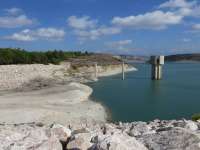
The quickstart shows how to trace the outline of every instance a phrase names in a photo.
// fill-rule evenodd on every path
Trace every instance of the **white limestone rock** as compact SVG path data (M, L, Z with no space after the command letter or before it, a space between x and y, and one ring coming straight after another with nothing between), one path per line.
M144 122L135 122L134 124L133 122L129 132L127 133L131 136L138 136L140 135L153 133L156 131L151 130L151 127L146 124L148 123Z
M131 137L126 134L113 133L115 134L111 135L103 135L98 137L98 141L97 142L93 147L93 149L102 150L147 150L147 149L144 145L139 142L133 137Z
M197 124L193 121L187 120L189 121L185 121L186 123L185 128L190 130L194 131L198 130L198 128Z
M54 134L60 141L65 142L71 137L71 130L70 129L59 124L54 124L52 128L51 129L52 134Z
M38 127L33 124L31 125L1 125L0 128L0 149L3 150L26 150L30 149L39 150L50 150L48 149L55 150L62 150L62 146L58 138L51 134L50 129L42 127Z
M91 133L82 133L77 135L76 135L74 140L70 141L67 145L67 149L73 149L88 150L91 146L92 148L93 143L91 141L91 137L92 137Z
M199 150L200 148L200 140L198 136L189 131L185 129L176 127L176 128L167 129L164 131L157 132L156 134L147 134L142 136L136 139L138 140L145 145L148 149L159 150Z

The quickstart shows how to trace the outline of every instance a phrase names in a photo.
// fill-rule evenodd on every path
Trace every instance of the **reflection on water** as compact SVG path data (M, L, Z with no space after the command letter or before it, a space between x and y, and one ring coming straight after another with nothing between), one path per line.
M131 72L126 74L126 80L121 80L121 75L118 75L110 77L101 78L98 82L89 84L94 90L93 97L108 107L112 113L112 119L115 121L126 121L141 120L146 121L158 118L161 119L190 118L192 114L200 112L200 91L199 93L200 85L200 63L177 64L179 63L170 63L165 65L163 71L164 73L163 80L157 81L151 81L151 69L150 65L142 64L137 64L133 65L138 68L138 72Z

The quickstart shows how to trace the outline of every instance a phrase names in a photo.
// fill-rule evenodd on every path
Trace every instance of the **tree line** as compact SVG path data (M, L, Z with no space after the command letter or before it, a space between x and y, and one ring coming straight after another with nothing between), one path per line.
M73 51L64 51L58 50L41 52L33 51L28 51L21 49L4 48L0 48L0 65L19 64L58 64L62 61L66 60L69 58L74 58L82 56L87 56L92 54L87 52Z

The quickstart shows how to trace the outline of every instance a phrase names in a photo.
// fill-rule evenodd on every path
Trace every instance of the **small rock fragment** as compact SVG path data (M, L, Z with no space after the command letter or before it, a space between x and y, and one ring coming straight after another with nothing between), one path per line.
M59 124L54 124L52 128L51 127L51 131L52 131L55 136L56 134L56 136L60 141L64 142L68 140L68 138L72 137L71 136L71 132L72 133L70 129Z

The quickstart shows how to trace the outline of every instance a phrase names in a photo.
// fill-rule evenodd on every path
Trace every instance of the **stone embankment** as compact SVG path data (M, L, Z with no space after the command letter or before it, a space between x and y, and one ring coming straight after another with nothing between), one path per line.
M156 120L149 122L115 123L106 123L106 114L102 105L88 100L93 89L78 82L86 82L94 80L94 67L89 67L71 68L68 63L60 65L18 65L0 66L0 142L0 150L200 150L200 123L189 120L174 120L166 121ZM99 76L111 75L122 72L120 65L111 65L109 66L98 66ZM134 70L133 68L129 69L126 65L127 70Z
M80 83L81 82L85 83L85 82L97 80L94 77L94 65L92 68L91 66L75 68L71 67L69 63L66 62L60 65L14 65L0 66L0 123L6 123L13 124L35 122L42 122L46 124L50 124L54 122L62 124L76 122L77 124L83 122L93 122L91 121L106 122L107 114L105 108L100 104L90 100L90 96L93 90L89 87ZM111 65L109 66L98 66L98 72L99 76L104 75L109 75L119 73L122 68L118 65ZM133 69L127 69L127 71Z
M0 90L5 90L9 89L22 88L24 84L28 83L33 80L40 79L52 79L50 80L57 78L57 80L62 79L63 79L65 74L64 73L70 68L70 64L66 64L68 63L61 65L50 65L35 64L29 65L0 65Z
M93 82L95 79L95 70L94 66L89 66L73 68L70 63L66 62L59 65L51 65L53 64L47 65L38 64L24 65L0 65L0 90L16 89L20 89L27 88L28 85L30 89L31 88L35 88L48 86L57 83L61 83L63 84L67 82L80 82L84 83L92 80ZM107 65L105 66L98 66L98 76L107 76L117 74L121 72L121 65ZM128 71L137 70L133 67L128 67L128 65L126 65L126 71Z
M68 150L135 150L200 150L200 123L187 120L177 120L165 121L155 120L151 122L143 122L121 123L115 124L109 123L75 124L67 125L63 126L58 124L53 124L49 126L44 125L41 123L17 124L13 125L3 124L0 125L0 149L5 150Z

